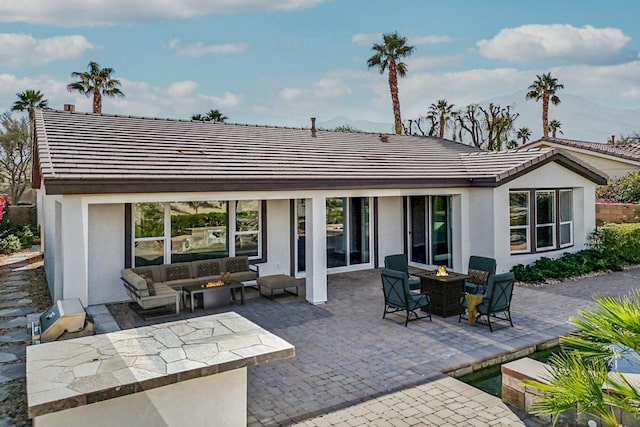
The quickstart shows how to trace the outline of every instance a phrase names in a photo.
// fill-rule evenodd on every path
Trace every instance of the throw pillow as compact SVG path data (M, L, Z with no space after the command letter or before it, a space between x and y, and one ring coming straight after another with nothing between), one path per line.
M168 267L166 273L168 281L181 279L185 279L190 278L190 265L176 265Z
M249 270L248 257L234 257L226 260L225 267L225 271L229 273L233 273L245 271Z
M468 276L470 276L468 280L468 281L479 285L486 286L488 278L488 272L482 270L470 269L468 271Z

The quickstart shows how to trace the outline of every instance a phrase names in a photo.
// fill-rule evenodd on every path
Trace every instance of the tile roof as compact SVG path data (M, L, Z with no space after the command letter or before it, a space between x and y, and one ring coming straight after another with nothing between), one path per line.
M542 139L523 145L522 148L533 147L545 144L550 144L555 147L564 147L582 149L623 159L640 162L640 145L631 144L629 145L612 145L601 143L585 141L557 138L542 138Z
M412 187L417 185L446 186L496 185L530 168L539 166L546 162L560 160L591 179L599 180L600 175L581 163L552 149L538 149L487 153L467 145L437 138L389 135L388 142L382 142L377 133L353 133L318 130L314 138L309 129L243 125L194 121L87 114L50 110L35 110L35 125L39 170L49 193L84 193L174 191L199 191L216 189L239 190L243 189L386 188Z

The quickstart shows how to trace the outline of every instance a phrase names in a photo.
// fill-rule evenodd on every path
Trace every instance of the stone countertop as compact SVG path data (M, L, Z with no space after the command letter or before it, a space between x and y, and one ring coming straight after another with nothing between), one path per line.
M30 418L74 407L85 405L200 377L295 356L295 347L234 312L229 312L105 334L43 344L27 347L26 371L28 410Z

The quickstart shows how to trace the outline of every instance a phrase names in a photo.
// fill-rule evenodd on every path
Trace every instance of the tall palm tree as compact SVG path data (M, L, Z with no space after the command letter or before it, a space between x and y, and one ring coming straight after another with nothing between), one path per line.
M32 120L33 118L33 109L36 108L44 109L48 108L48 101L42 98L45 96L38 90L29 89L22 92L15 94L19 98L14 104L10 110L17 111L23 111L27 110L29 113L29 119Z
M526 127L522 127L517 130L516 137L517 139L521 139L522 141L522 145L526 144L531 136L532 135L530 129Z
M450 104L444 99L442 99L430 105L428 113L428 117L433 117L438 120L439 126L439 137L444 139L444 134L447 123L449 120L454 118L456 113L453 110L455 104Z
M542 100L542 113L543 137L548 137L549 131L548 117L549 105L550 100L554 105L558 105L561 102L559 97L556 94L557 91L564 88L564 84L559 84L557 78L552 77L550 72L548 73L536 76L536 80L528 87L528 91L525 99L537 101Z
M398 76L403 77L407 74L407 65L403 62L398 62L403 58L411 55L416 47L407 44L407 38L399 36L397 32L390 34L383 34L383 44L374 43L372 50L376 53L366 61L369 68L376 67L379 69L379 73L382 74L388 69L388 79L393 108L394 118L394 123L396 134L401 134L403 126L401 118L398 85Z
M556 138L556 135L558 131L560 134L564 134L561 130L562 123L555 119L550 121L548 125L552 135L552 138Z
M102 68L95 62L91 61L88 65L88 72L72 72L70 76L81 79L79 81L68 84L66 89L70 92L77 91L88 97L93 96L93 112L101 115L102 109L102 95L110 97L125 97L124 93L119 89L121 85L120 81L111 77L115 69L108 67Z
M207 112L205 116L207 121L212 121L215 123L222 123L224 122L229 118L226 116L217 109L213 109L208 112Z

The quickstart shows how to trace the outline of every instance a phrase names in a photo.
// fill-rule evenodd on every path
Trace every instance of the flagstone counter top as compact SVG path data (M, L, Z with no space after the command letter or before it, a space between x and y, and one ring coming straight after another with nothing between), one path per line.
M27 347L26 369L28 410L30 418L131 394L142 392L171 384L295 356L295 349L291 344L235 313L230 312L98 335L31 346Z

